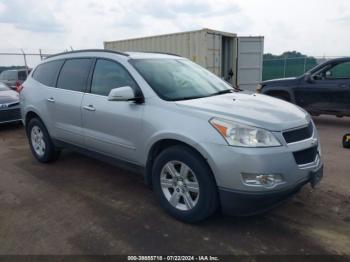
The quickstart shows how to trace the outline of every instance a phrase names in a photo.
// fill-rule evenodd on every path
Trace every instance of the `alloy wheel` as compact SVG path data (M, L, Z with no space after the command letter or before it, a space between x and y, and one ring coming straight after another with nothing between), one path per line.
M33 126L31 130L31 140L32 146L36 154L41 157L45 154L46 145L44 139L44 135L42 131L39 126Z
M170 204L177 209L184 211L190 210L194 208L198 202L200 192L200 188L195 173L184 163L180 161L170 161L164 165L161 172L160 179L161 188L164 195Z

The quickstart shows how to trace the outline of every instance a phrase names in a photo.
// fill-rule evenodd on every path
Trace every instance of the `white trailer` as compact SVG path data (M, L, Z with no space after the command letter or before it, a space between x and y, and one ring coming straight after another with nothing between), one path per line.
M264 37L238 37L236 34L208 29L201 30L154 36L132 39L104 42L104 48L112 50L123 51L156 52L173 53L187 58L206 68L220 77L233 84L247 90L256 90L257 85L262 79L262 68L264 41Z

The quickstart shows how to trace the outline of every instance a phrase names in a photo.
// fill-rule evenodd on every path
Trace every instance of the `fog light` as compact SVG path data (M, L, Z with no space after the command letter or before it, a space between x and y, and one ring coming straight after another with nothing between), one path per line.
M264 187L269 188L277 186L275 185L283 184L284 182L282 175L278 174L256 174L242 173L242 175L243 183L248 186Z

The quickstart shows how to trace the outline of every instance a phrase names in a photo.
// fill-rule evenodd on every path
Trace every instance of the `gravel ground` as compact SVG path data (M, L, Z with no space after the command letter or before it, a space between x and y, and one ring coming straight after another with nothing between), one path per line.
M241 254L245 255L270 254L350 254L350 150L341 148L341 138L346 133L350 133L350 118L338 119L334 117L322 116L314 119L320 133L325 165L325 176L319 187L313 191L308 185L298 194L279 207L263 215L244 218L231 217L218 214L199 225L187 225L173 219L163 212L155 200L151 191L144 185L141 177L101 162L70 152L64 152L58 161L49 165L39 164L32 156L29 150L23 127L19 125L0 125L0 254L171 254Z

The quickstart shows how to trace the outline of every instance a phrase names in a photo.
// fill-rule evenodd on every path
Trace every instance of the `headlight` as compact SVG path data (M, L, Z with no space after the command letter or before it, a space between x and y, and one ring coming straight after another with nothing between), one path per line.
M281 146L280 142L278 141L272 133L266 130L254 127L244 125L236 123L226 120L215 118L210 120L211 125L222 135L229 145L233 146L242 147L274 147Z

